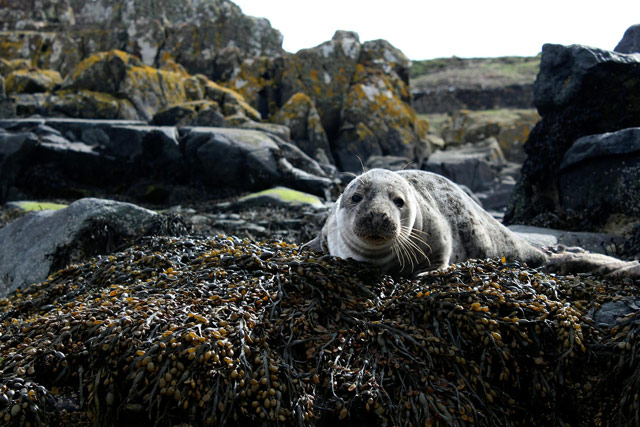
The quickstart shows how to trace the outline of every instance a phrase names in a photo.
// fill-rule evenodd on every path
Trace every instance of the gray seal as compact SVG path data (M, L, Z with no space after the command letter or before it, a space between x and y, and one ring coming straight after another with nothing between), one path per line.
M307 245L312 249L320 250L342 258L349 258L377 265L385 272L409 275L425 271L438 269L473 258L478 259L501 257L524 262L533 267L548 263L548 256L506 228L478 205L457 185L443 176L421 170L406 170L395 172L382 169L372 169L351 181L334 205L319 235Z
M578 247L566 248L560 245L545 252L533 246L498 222L456 184L444 177L433 173L417 170L392 171L381 169L373 169L352 180L334 205L319 235L304 246L343 258L350 258L379 266L384 272L412 275L443 268L469 259L502 258L523 262L532 267L544 266L547 271L563 274L588 272L612 276L640 279L640 261L623 261L606 255L589 253Z

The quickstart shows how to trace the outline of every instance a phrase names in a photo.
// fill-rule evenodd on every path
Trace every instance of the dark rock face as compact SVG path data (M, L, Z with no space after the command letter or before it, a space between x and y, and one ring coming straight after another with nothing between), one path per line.
M259 190L279 185L324 196L331 183L320 166L296 147L283 141L271 133L254 130L213 128L179 128L167 126L149 126L142 122L128 121L100 121L73 119L18 119L0 121L0 201L30 198L80 198L88 195L97 196L125 197L137 201L151 203L176 203L181 200L198 199L232 189L239 191Z
M190 2L167 0L154 1L112 0L85 1L81 0L67 0L56 2L46 0L34 7L33 2L7 2L0 9L0 56L33 58L38 52L35 66L54 69L65 75L81 60L97 52L119 49L139 56L146 65L160 66L171 59L185 66L193 73L201 72L211 77L218 73L218 53L228 46L233 46L244 57L262 55L275 55L281 53L282 35L271 27L267 19L245 16L238 6L227 0L201 0Z
M630 217L640 217L640 128L631 128L612 133L586 136L577 140L565 154L560 168L559 189L560 201L563 207L579 212L584 211L597 212L606 219L611 213Z
M535 92L535 103L542 118L532 131L524 148L528 156L522 168L522 175L512 199L504 222L513 223L531 223L540 214L564 214L568 206L563 205L559 170L566 154L576 140L584 136L616 131L640 125L640 62L636 56L616 53L577 45L565 46L546 44L543 49L540 72L534 86ZM586 223L580 226L595 229L599 227L589 219L593 212L586 211ZM571 215L576 221L581 215ZM572 225L563 223L562 228Z
M628 28L625 33L622 39L615 48L614 51L621 53L635 53L640 52L640 24L636 24Z
M412 104L416 112L423 114L453 112L463 109L476 110L485 110L503 108L531 108L533 104L533 85L510 85L505 87L495 88L455 88L412 91Z

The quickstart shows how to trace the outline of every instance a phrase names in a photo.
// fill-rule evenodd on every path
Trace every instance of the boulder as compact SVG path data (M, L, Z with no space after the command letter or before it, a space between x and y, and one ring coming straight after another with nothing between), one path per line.
M212 78L216 73L217 59L222 50L232 45L244 57L282 53L282 35L271 27L268 20L244 15L239 7L227 0L210 0L186 3L174 0L151 1L114 0L99 0L88 2L77 0L58 2L40 2L36 8L31 3L14 3L0 6L0 56L7 58L35 58L38 67L55 69L65 76L82 60L98 52L119 49L137 56L147 65L158 67L170 57L186 67L192 73L205 73Z
M281 124L289 128L291 135L291 139L295 145L308 155L321 163L334 163L328 139L325 131L321 124L320 116L312 100L305 93L299 92L291 97L278 111L271 119L272 122Z
M528 156L522 167L522 173L505 217L506 223L534 223L538 215L558 217L565 216L569 221L561 225L551 223L546 225L560 228L585 227L586 230L597 231L602 224L593 221L589 212L579 216L566 211L562 201L559 169L567 152L576 140L584 136L616 131L640 125L640 103L637 96L640 91L640 57L636 54L622 54L578 45L566 46L546 44L543 48L540 71L534 86L535 103L542 118L531 132L524 148Z
M635 24L637 25L633 25L626 30L621 40L614 49L615 52L624 53L640 53L640 24Z
M495 138L490 138L483 142L474 144L467 144L455 149L434 152L423 165L422 169L445 176L458 184L464 185L474 192L487 189L498 176L500 171L506 164L504 156Z
M631 128L615 132L582 137L575 142L564 155L559 172L559 191L561 208L579 212L588 212L598 217L598 225L613 231L611 227L618 227L623 224L637 222L640 217L640 128Z
M53 70L17 70L12 72L7 76L6 83L6 91L11 94L16 93L25 93L44 92L51 91L62 83L62 78L58 72Z
M253 190L259 190L278 185L283 185L322 196L331 182L328 178L310 173L296 167L288 159L297 157L314 166L314 173L325 174L318 164L294 146L262 132L253 130L193 127L189 129L184 137L184 151L192 173L199 177L206 187L213 189L223 186ZM284 156L282 147L290 151L295 151L296 156Z
M67 77L63 85L63 89L79 90L106 93L121 99L127 100L134 107L138 117L143 120L150 120L156 112L168 106L186 101L187 97L185 90L184 76L178 73L159 70L148 66L135 57L120 51L115 50L108 52L100 52L86 59L76 67L71 75Z
M50 274L71 262L77 262L91 256L107 253L117 248L118 244L134 236L141 235L152 226L152 220L158 213L127 203L88 198L76 201L64 209L31 212L0 229L0 296L4 296L18 288L37 282L41 282Z
M342 122L337 140L333 142L333 151L337 162L343 170L359 171L362 163L371 155L388 155L405 157L416 160L419 165L429 151L427 139L428 124L419 118L410 105L408 86L405 81L408 64L406 57L386 41L379 40L365 43L362 48L361 59L346 97L341 114Z

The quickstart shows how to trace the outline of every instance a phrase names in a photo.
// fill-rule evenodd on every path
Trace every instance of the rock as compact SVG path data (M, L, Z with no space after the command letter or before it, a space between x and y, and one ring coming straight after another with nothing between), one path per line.
M121 51L113 51L95 54L78 65L64 83L63 88L68 89L107 93L121 99L127 100L135 109L139 118L143 120L150 120L156 112L168 106L186 101L187 97L184 85L184 76L177 73L159 70L145 65L138 59Z
M315 208L321 209L325 208L324 203L317 197L311 194L301 192L284 187L276 187L244 196L236 201L233 206L237 208L256 207L260 207L269 205L280 206L309 206Z
M615 52L624 53L640 53L640 24L636 24L628 28L625 32L622 39L614 49Z
M16 114L21 117L37 115L49 117L68 117L90 119L123 120L137 120L141 117L131 102L126 99L121 99L106 93L83 90L60 90L55 93L18 94L13 96L16 102Z
M410 159L406 157L394 156L370 156L363 168L365 170L376 168L386 169L396 171L405 169L410 168L412 163Z
M108 253L124 240L133 236L140 235L151 226L152 218L159 214L131 204L90 198L76 201L64 209L33 212L20 218L0 229L0 296L4 296L16 289L31 283L43 281L47 276L70 262L76 262L101 253Z
M543 49L540 71L535 84L535 102L542 119L533 129L525 146L527 158L523 165L521 176L505 216L506 223L533 223L539 215L565 216L568 221L559 228L586 227L585 230L598 231L602 225L598 212L571 213L566 211L560 191L561 174L558 173L565 154L576 140L584 136L616 131L640 125L640 105L635 94L640 93L640 57L601 50L577 45L565 46L546 44ZM559 226L550 222L549 226Z
M10 73L6 80L6 90L8 94L21 93L25 93L44 92L51 91L62 83L62 78L58 72L53 70L17 70Z
M607 233L583 232L576 232L559 230L532 226L520 225L509 225L508 228L519 235L528 242L534 246L542 248L562 245L568 247L580 247L590 252L594 253L610 255L615 255L616 249L620 247L624 244L625 239L618 235Z
M439 113L445 112L450 113L465 109L476 110L490 110L502 108L530 108L533 104L533 83L528 84L516 84L497 87L458 88L449 86L429 89L412 89L412 104L418 113L422 114Z
M427 138L428 122L419 119L411 107L408 86L409 61L401 52L382 39L361 44L356 33L338 30L331 40L313 48L302 50L292 55L285 55L275 58L251 58L243 61L227 84L239 92L266 118L283 123L290 123L295 127L300 141L318 140L323 144L322 132L304 118L311 109L311 105L315 106L331 150L326 157L329 161L335 160L336 166L344 170L360 170L360 157L363 163L371 155L389 155L409 157L419 163L432 150ZM300 146L309 154L320 161L320 156L305 144ZM293 122L291 113L303 118ZM287 107L279 113L288 101ZM302 98L302 93L310 99Z
M4 160L0 164L1 200L21 198L79 198L86 195L127 194L138 200L155 203L166 201L182 192L187 195L188 191L175 188L188 183L190 175L179 147L178 136L175 128L142 126L139 122L99 122L87 120L36 119L0 121L0 128L6 128L0 136L4 150Z
M365 162L370 155L389 155L407 157L421 164L424 157L431 151L426 137L428 128L428 124L417 117L410 105L407 81L408 71L408 59L385 40L364 43L356 72L346 97L341 114L342 121L338 138L333 144L333 152L341 169L354 172L360 170L361 162Z
M468 187L474 192L485 189L498 177L500 170L506 163L500 147L495 138L490 138L482 143L468 144L453 150L437 151L433 153L423 165L422 169L443 175L455 182Z
M322 167L296 147L278 138L274 133L254 130L200 127L149 126L138 121L98 121L75 119L18 119L0 121L0 194L2 200L26 198L78 198L84 195L118 195L149 203L171 203L190 198L198 199L206 194L219 196L223 191L253 191L281 185L323 196L333 184Z
M159 67L170 58L183 65L192 73L204 73L213 78L219 65L218 57L226 47L233 47L244 57L262 55L275 55L282 52L282 35L271 27L267 19L246 16L234 3L224 0L211 0L188 3L171 0L154 1L150 0L99 0L88 2L73 0L50 5L49 10L45 12L43 7L17 3L0 7L0 28L4 31L0 36L0 56L7 58L36 58L38 67L55 69L65 75L82 60L98 52L119 49L139 57L146 65Z
M223 127L226 123L220 107L215 101L201 100L199 101L192 101L169 107L156 113L150 123L161 126L194 126L217 127Z
M5 87L6 89L5 79L0 74L0 119L4 118L13 117L15 116L15 107L10 98L7 97Z
M540 61L539 57L464 58L453 57L421 61L415 61L412 66L411 90L413 107L419 114L452 113L461 110L530 109L533 105L533 85Z
M484 112L478 112L466 110L460 110L450 114L441 131L442 137L447 145L456 145L481 141L492 136L497 139L506 158L511 161L523 162L526 156L524 152L523 146L532 128L540 118L534 110L511 110Z
M20 70L10 73L15 91L24 92L47 89L51 92L33 94L19 93L15 95L17 112L21 116L35 115L106 119L143 120L165 125L195 125L218 126L224 125L243 126L260 119L259 113L245 102L242 96L209 80L203 75L192 76L182 71L167 71L146 66L138 59L122 51L114 50L93 55L79 64L61 85L61 89L53 91L56 86L47 87L33 83L35 76L52 74L57 76L57 72L44 70L40 72ZM22 81L12 77L26 75ZM284 130L277 134L284 136Z
M586 136L578 139L565 154L560 166L559 183L560 204L562 208L578 212L589 212L598 216L599 224L612 231L610 227L620 227L623 222L634 223L640 216L640 128L630 128L611 133Z
M290 129L291 139L301 150L314 159L321 163L334 163L333 158L326 133L321 124L320 116L312 100L305 93L299 92L292 96L277 112L271 119L272 122L286 126Z
M280 184L285 184L297 189L324 196L325 188L331 183L328 179L305 172L292 165L281 154L281 146L287 144L259 131L251 130L212 128L190 128L184 138L185 155L193 173L201 178L205 185L214 188L224 186L254 190L259 190ZM313 172L323 173L317 162ZM306 163L315 163L312 159L305 157ZM297 152L300 159L305 155L301 152ZM290 146L284 149L292 150Z
M509 175L506 175L504 170L501 170L498 176L492 181L484 185L485 189L481 191L476 191L475 194L479 201L481 206L486 210L493 211L503 211L507 208L511 195L516 184L516 179Z

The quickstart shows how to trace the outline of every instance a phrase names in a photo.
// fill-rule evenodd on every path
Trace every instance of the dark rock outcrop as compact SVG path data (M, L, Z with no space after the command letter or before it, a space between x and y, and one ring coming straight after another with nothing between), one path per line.
M0 121L0 200L51 198L77 198L89 195L98 196L124 197L147 203L176 203L182 200L222 195L226 191L251 191L282 185L324 196L331 183L320 165L297 148L271 133L254 130L215 128L179 128L167 126L149 126L142 122L128 121L102 121L71 119L17 119Z
M597 212L605 220L612 215L630 218L640 218L640 128L631 128L611 133L586 136L577 140L564 155L559 172L559 192L561 207L578 212Z
M614 49L615 52L624 53L636 53L640 52L640 24L636 24L628 28L625 32L622 39Z
M13 2L3 3L0 8L0 56L6 58L19 57L32 60L32 65L56 70L66 76L79 62L97 52L118 49L139 56L145 65L159 67L174 60L183 65L192 73L203 73L212 78L224 72L218 59L224 49L232 45L243 57L262 55L274 55L282 53L282 35L271 27L268 20L244 15L238 6L228 0L203 0L192 2L185 2L173 0L97 0L93 1L73 0L53 1L45 0L35 5L31 2Z
M414 109L421 114L453 112L463 109L476 110L486 110L502 108L531 108L533 104L533 84L514 85L516 84L497 88L437 88L412 91L412 104Z
M532 131L524 148L528 156L522 168L522 177L518 184L504 220L509 223L534 223L549 215L568 218L564 224L545 224L559 228L575 227L596 230L604 226L614 212L603 203L598 211L583 209L578 212L568 212L569 206L565 206L567 177L566 172L559 173L563 159L575 141L584 136L616 131L640 125L640 61L636 55L626 55L578 45L565 46L546 44L543 49L540 71L535 84L535 103L542 118Z

